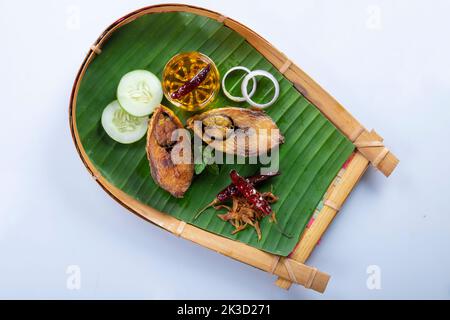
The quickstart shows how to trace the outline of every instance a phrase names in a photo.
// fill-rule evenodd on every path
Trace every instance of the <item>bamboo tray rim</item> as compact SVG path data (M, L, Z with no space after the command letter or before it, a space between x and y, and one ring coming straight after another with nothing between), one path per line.
M214 19L240 34L288 79L293 82L294 86L328 118L345 136L354 135L355 127L359 132L358 136L351 141L363 140L358 153L368 158L377 158L381 167L390 154L389 150L380 160L379 152L373 155L374 146L366 146L368 140L372 140L373 133L368 133L342 106L337 105L345 111L344 117L350 116L351 130L343 130L340 119L332 116L336 111L336 106L330 106L328 102L338 103L322 89L283 54L277 50L266 40L248 28L236 21L211 10L184 4L161 4L146 7L136 10L115 21L101 34L84 59L75 79L70 97L69 112L69 122L72 138L78 153L88 171L107 194L123 206L138 216L174 234L216 251L225 255L263 270L277 275L288 284L294 282L320 292L324 292L329 280L329 275L321 272L298 261L300 259L283 258L260 250L250 246L209 232L186 223L139 202L108 182L98 171L88 157L80 140L76 124L76 103L79 86L84 75L90 63L96 55L101 53L101 46L116 29L146 14L170 12L188 12ZM387 166L389 175L398 162L389 160ZM369 153L364 154L365 148L369 148ZM321 101L320 94L327 95ZM367 167L369 159L366 163L361 175ZM376 144L375 148L386 148ZM338 114L342 117L342 111L338 110ZM344 119L344 123L349 123L348 119ZM312 84L312 95L309 90ZM259 46L255 46L254 42L258 42ZM394 162L393 168L390 163Z

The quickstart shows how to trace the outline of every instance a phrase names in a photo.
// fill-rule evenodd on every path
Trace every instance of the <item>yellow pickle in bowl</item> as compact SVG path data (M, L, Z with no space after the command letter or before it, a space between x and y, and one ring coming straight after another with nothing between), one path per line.
M179 54L173 57L166 65L163 72L163 79L162 84L165 97L174 105L188 111L198 111L204 108L215 100L220 89L220 76L217 68L215 64L210 58L203 54L198 52L188 52Z

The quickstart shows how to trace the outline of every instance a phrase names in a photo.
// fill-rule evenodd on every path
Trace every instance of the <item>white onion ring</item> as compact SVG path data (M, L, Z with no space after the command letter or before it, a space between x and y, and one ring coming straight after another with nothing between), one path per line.
M246 101L245 97L236 97L232 95L231 94L226 88L225 85L225 81L229 74L235 71L240 70L244 71L248 74L252 72L247 68L242 66L237 66L228 70L222 79L222 88L224 93L226 97L233 101L238 102L242 102ZM253 87L251 91L248 95L249 97L253 96L256 90L257 84L257 82L255 78L253 78ZM247 84L248 86L248 81Z
M261 70L256 70L251 72L246 76L242 82L241 87L242 92L243 96L248 103L252 106L259 109L263 109L268 107L272 105L278 98L280 93L280 89L279 84L275 77L267 71ZM257 103L250 99L252 95L247 92L247 87L250 79L254 79L258 76L262 76L267 78L273 82L275 91L274 97L268 103L262 104Z

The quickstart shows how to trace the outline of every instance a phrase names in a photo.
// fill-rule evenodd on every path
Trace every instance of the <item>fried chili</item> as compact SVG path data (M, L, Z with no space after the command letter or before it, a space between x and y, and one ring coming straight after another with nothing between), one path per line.
M221 191L212 202L195 217L195 219L207 208L212 207L217 210L225 209L227 213L218 215L219 218L230 223L235 228L231 234L235 234L245 229L249 226L254 228L258 237L258 242L262 237L260 223L263 218L269 215L274 227L284 236L291 239L293 236L285 232L278 224L276 220L275 213L271 208L271 204L277 201L278 197L271 192L260 193L255 189L255 185L279 174L273 173L266 175L257 175L246 178L241 177L234 169L230 174L233 183ZM224 202L231 199L232 207Z
M253 208L261 213L266 216L271 215L273 212L269 202L265 200L262 194L255 189L255 187L238 174L235 170L232 170L230 174L231 179L233 183L237 188L242 195L250 204Z
M218 193L215 199L201 210L197 214L194 219L195 220L206 210L211 207L217 206L219 204L230 200L234 197L241 195L236 185L232 183ZM278 171L277 173L272 172L265 174L259 174L255 175L245 178L246 181L253 186L256 186L262 183L275 176L279 175Z

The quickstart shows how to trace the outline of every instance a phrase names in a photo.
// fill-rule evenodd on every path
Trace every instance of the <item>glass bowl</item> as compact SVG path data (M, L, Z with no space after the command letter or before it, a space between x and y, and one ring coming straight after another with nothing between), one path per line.
M166 65L163 72L162 83L164 95L172 104L185 110L194 112L202 109L214 101L220 89L220 76L217 68L214 62L207 56L198 52L189 52L185 53L181 53L173 57ZM210 64L210 70L205 79L195 89L178 99L174 99L171 95L187 82L197 75L206 65Z

